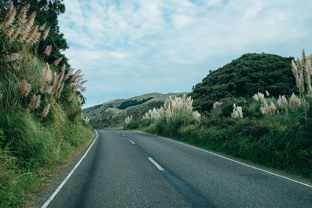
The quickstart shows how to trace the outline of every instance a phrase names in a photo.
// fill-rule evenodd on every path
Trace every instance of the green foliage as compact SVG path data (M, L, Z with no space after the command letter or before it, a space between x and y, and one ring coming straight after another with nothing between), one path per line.
M203 81L195 86L192 93L190 94L194 100L194 108L201 111L207 111L211 109L213 103L223 98L234 97L243 97L248 98L252 97L255 93L269 91L271 95L275 96L282 95L289 95L293 92L297 92L294 78L291 71L291 67L290 63L293 58L285 58L277 55L265 54L245 54L245 55L218 69L209 73Z
M13 3L19 11L25 4L30 3L30 12L37 11L37 24L47 23L52 29L47 41L41 41L39 45L33 45L19 42L4 35L4 30L0 28L0 128L0 208L22 207L33 198L34 193L38 192L45 183L46 178L67 161L69 156L86 145L93 135L91 129L84 124L81 115L81 104L77 97L80 92L74 91L70 85L73 81L69 78L65 83L64 90L59 98L55 92L60 92L61 87L55 88L57 84L63 83L57 73L56 80L60 83L55 83L53 94L45 90L48 82L47 76L43 77L43 68L47 62L51 63L61 55L61 51L68 47L58 27L57 16L65 10L61 0L52 1L14 0L0 0L1 10L7 6ZM44 47L53 44L52 56L48 57L41 55ZM35 103L32 109L31 100L34 95L41 96L40 102ZM51 66L52 72L60 72L60 66ZM0 21L5 13L0 12ZM69 95L73 95L72 100L68 99ZM66 57L62 64L67 62ZM48 112L45 117L43 112Z
M6 208L15 207L21 207L32 198L32 194L38 191L43 184L42 179L49 174L53 173L58 166L64 164L69 154L86 144L93 135L92 131L84 126L81 122L70 122L66 119L63 124L57 128L52 123L44 125L29 112L23 112L18 109L10 112L7 112L0 117L0 125L3 131L0 135L1 139L0 144L0 207Z
M141 100L128 100L120 104L117 108L118 109L123 110L130 107L142 104L154 98L152 97L148 97L150 98L146 98Z

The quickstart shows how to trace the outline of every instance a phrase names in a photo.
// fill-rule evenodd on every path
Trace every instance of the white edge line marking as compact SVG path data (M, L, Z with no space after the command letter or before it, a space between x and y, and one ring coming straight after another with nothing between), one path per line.
M68 180L75 171L82 161L86 156L93 145L97 139L98 135L97 131L95 129L96 136L92 143L89 147L85 153L81 158L79 161L75 166L70 172L67 176L63 181L57 188L47 201L43 204L41 208L47 208L50 203L58 193Z
M211 152L207 150L201 149L197 147L192 146L188 144L187 144L177 141L156 135L154 135L163 139L168 140L172 142L178 143L186 146L191 147L198 150L205 152L218 157L228 160L241 165L254 169L270 174L287 180L300 184L307 187L312 188L312 185L307 184L290 178L285 176L268 171L260 168L255 167L251 165L245 164L247 163L240 162L230 158L217 154L213 152Z
M148 156L148 161L149 159L151 163L152 162L160 171L164 171L164 170L153 158L149 157Z
M135 144L135 142L134 142L130 139L128 139L130 143L131 142L133 144Z

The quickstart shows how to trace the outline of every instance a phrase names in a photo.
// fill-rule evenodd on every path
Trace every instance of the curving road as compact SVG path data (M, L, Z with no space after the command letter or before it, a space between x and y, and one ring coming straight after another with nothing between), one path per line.
M258 208L312 208L312 185L307 182L298 181L260 169L205 151L161 137L134 131L98 131L98 136L84 158L71 175L43 207L56 208L111 208L126 207L140 208L157 207L161 208L172 207L194 207L239 208L243 207Z

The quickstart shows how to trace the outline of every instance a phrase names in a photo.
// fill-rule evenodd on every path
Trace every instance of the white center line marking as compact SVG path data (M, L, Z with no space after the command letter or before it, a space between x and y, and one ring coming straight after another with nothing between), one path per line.
M130 143L131 142L133 144L135 144L135 142L131 141L133 140L128 139Z
M164 171L164 170L153 158L149 157L148 156L148 161L149 159L151 163L152 162L160 171Z
M71 176L75 171L82 161L86 156L93 145L97 139L98 138L98 134L96 130L95 129L96 136L95 138L89 147L79 161L75 166L70 172L67 176L63 181L57 188L47 201L45 202L41 208L47 208L50 203L55 197Z

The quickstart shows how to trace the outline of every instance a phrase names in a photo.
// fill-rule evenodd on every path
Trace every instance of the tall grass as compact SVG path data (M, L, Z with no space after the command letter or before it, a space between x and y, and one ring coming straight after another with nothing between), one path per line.
M80 95L85 89L83 76L80 70L75 71L65 64L58 66L63 62L61 57L51 63L45 63L44 57L49 56L52 50L50 46L40 54L36 53L39 41L45 41L51 29L45 25L35 25L36 12L28 14L29 5L26 5L18 14L14 6L10 6L7 10L6 16L0 22L0 151L0 208L23 207L33 196L45 182L46 178L56 170L60 165L64 165L71 154L82 148L91 138L93 133L81 117L81 105L83 100Z

